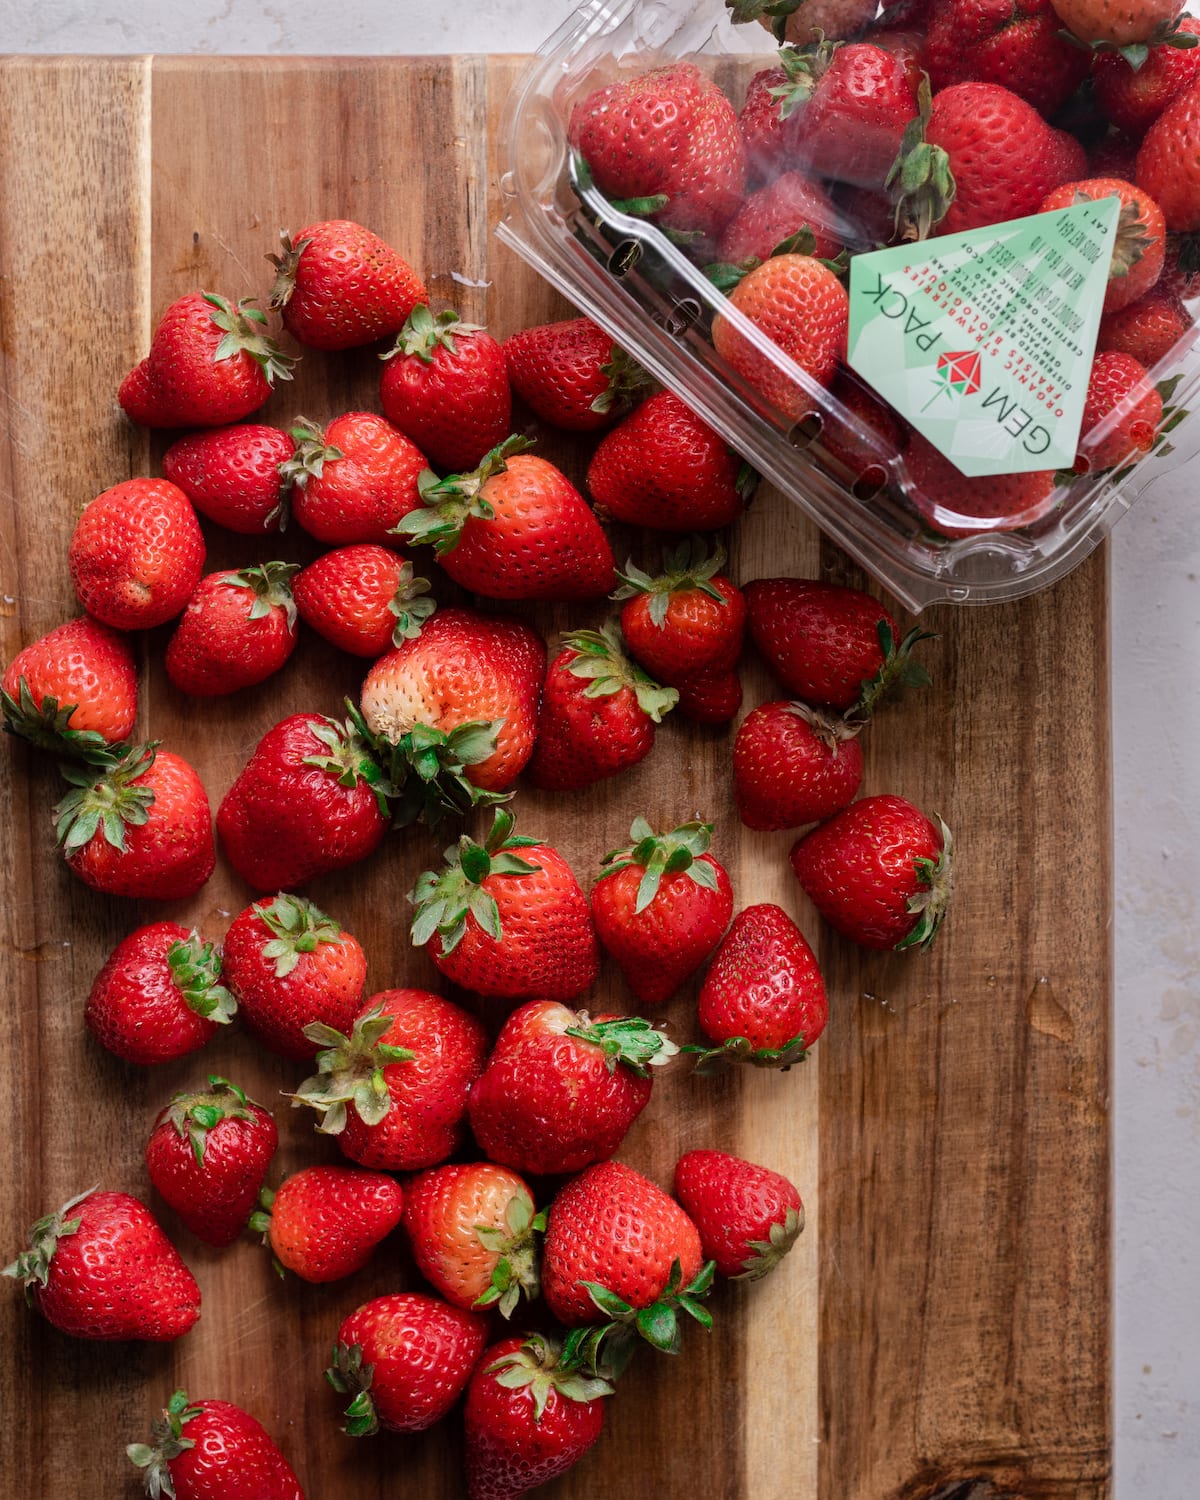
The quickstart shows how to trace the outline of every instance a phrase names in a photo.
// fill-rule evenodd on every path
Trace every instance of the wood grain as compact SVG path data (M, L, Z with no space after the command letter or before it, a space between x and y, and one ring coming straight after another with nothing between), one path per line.
M790 881L787 835L751 836L732 812L728 737L667 722L652 758L620 781L564 801L521 790L520 827L556 841L585 883L640 810L657 823L705 813L742 905L771 898L790 907L818 947L831 991L832 1024L810 1062L786 1075L705 1081L668 1075L620 1154L665 1184L682 1149L714 1143L787 1171L805 1194L809 1227L781 1272L760 1287L721 1290L712 1337L693 1332L679 1361L640 1359L620 1392L598 1451L546 1495L612 1500L639 1485L701 1500L1092 1500L1108 1494L1107 1036L1111 982L1106 579L1098 556L1049 594L1008 608L932 615L934 689L896 706L869 732L867 790L896 790L945 815L960 836L960 881L951 921L929 960L865 956L823 933ZM0 461L0 634L5 658L74 611L64 553L77 508L116 480L151 470L161 450L120 418L113 393L168 301L195 286L263 296L278 230L337 215L365 221L426 271L433 293L502 334L568 308L494 239L498 116L519 60L19 59L5 61L0 109L0 391L5 409ZM109 1500L137 1493L122 1451L176 1385L237 1401L262 1418L291 1456L312 1500L349 1494L461 1495L458 1429L351 1443L319 1374L341 1317L370 1296L418 1283L399 1239L352 1281L321 1288L279 1282L252 1241L218 1254L162 1214L203 1288L205 1313L195 1332L173 1347L93 1346L61 1338L6 1292L2 1304L0 1489L11 1494L81 1494ZM139 1072L102 1053L83 1033L81 1007L94 973L123 933L161 911L92 895L68 875L53 852L48 812L58 794L52 768L11 742L0 759L9 813L0 830L8 884L2 950L9 1184L0 1204L0 1246L15 1254L32 1219L94 1181L148 1195L142 1148L152 1114L176 1088L218 1071L270 1102L299 1080L235 1033L183 1064ZM228 702L188 703L166 683L160 631L145 641L140 732L193 758L216 805L263 730L297 707L334 712L362 669L310 637L278 679ZM310 894L364 942L373 986L436 983L431 965L407 946L405 892L441 843L418 833L395 837L370 865L315 884ZM782 497L764 493L732 539L737 577L786 572L860 581ZM274 423L377 405L374 353L308 355L263 416ZM167 911L216 938L250 896L223 864L198 899ZM277 1176L337 1151L283 1106ZM211 567L266 558L263 548L208 530ZM541 450L581 477L581 451L547 435ZM618 975L606 970L593 1000L627 1004ZM746 666L748 704L773 691L761 666ZM691 1031L691 990L667 1008L680 1035ZM648 539L621 533L617 553L655 559ZM551 638L568 616L554 606L529 612ZM314 549L292 532L277 550L304 561ZM50 1440L66 1430L93 1435L88 1450ZM571 611L571 624L594 624L601 611Z

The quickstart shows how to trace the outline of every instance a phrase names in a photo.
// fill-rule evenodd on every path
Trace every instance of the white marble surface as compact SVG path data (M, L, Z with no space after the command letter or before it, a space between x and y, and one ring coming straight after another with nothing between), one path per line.
M1200 541L1200 461L1194 461L1158 484L1114 534L1111 550L1117 981L1114 1102L1116 1193L1116 1494L1119 1500L1194 1500L1200 1493L1200 1306L1200 947ZM568 0L475 0L468 10L368 0L332 5L326 0L202 0L187 7L151 0L44 0L37 5L0 0L0 47L13 52L418 53L533 50L570 12Z

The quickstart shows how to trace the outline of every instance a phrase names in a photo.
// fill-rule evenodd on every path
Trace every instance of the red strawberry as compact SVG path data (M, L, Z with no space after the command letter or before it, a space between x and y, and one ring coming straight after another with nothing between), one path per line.
M718 260L739 266L768 259L786 242L789 249L801 249L799 242L789 243L807 231L804 252L825 259L833 259L843 247L838 213L822 186L797 172L791 171L782 174L745 200L737 214L724 231L718 249Z
M660 686L625 654L617 628L610 621L599 631L577 631L563 638L563 647L547 673L529 775L532 785L549 790L574 790L615 775L644 759L654 746L655 727L678 700L677 690Z
M1117 352L1130 356L1149 369L1168 357L1192 332L1195 324L1179 296L1167 288L1156 286L1135 302L1101 319L1097 342L1097 352Z
M804 891L827 922L838 932L865 947L887 949L929 946L935 936L950 900L952 877L951 837L943 823L939 831L914 805L895 795L878 795L859 800L799 840L790 853L792 867Z
M608 1381L584 1373L577 1364L563 1358L561 1342L537 1333L524 1340L515 1337L493 1344L481 1357L468 1387L465 1407L467 1500L512 1500L564 1473L578 1462L599 1438L604 1418L603 1398L614 1390Z
M349 220L331 220L311 224L293 236L281 235L282 255L267 257L278 269L269 304L281 310L284 324L293 336L310 347L336 351L363 345L398 333L417 304L428 300L422 280L398 252L365 227Z
M1108 43L1120 50L1132 44L1140 50L1142 45L1159 40L1162 33L1170 31L1179 12L1172 0L1120 0L1120 4L1108 0L1054 0L1054 9L1066 28L1085 44Z
M1121 206L1109 269L1109 280L1104 302L1104 312L1113 312L1139 298L1155 284L1162 270L1165 245L1165 227L1159 207L1146 192L1118 179L1095 178L1065 184L1048 195L1039 211L1062 209L1078 203L1116 197Z
M517 1001L537 997L567 1001L589 989L596 977L600 960L587 900L565 860L550 846L514 833L512 812L498 807L489 836L483 846L462 835L457 846L446 851L446 863L440 871L424 871L408 898L416 908L410 936L417 947L427 945L431 960L449 980L477 993Z
M847 477L853 492L866 498L887 482L887 464L905 445L905 430L892 411L853 378L840 372L829 390L830 400L818 414L821 420L819 440L826 454L848 471Z
M743 697L741 681L736 671L730 670L695 675L682 681L679 686L678 711L682 716L694 722L705 724L726 724L734 718L741 706Z
M68 1201L60 1210L36 1222L31 1231L32 1245L2 1272L24 1282L31 1302L54 1327L74 1337L103 1340L171 1341L188 1332L199 1317L201 1293L189 1270L148 1209L128 1193L92 1189Z
M434 318L427 303L415 306L391 350L382 356L385 362L379 394L385 416L426 454L434 467L454 471L471 470L511 432L511 394L504 355L498 342L480 326L465 323L450 309Z
M354 1397L347 1408L345 1431L352 1436L371 1435L381 1429L405 1433L423 1431L447 1414L464 1390L486 1344L487 1322L484 1315L453 1307L439 1299L416 1293L400 1293L373 1299L352 1312L337 1331L332 1364L324 1373L333 1390Z
M780 907L767 903L746 907L734 919L707 972L698 999L698 1024L714 1047L688 1049L701 1052L696 1070L707 1073L728 1062L747 1062L756 1066L786 1069L802 1059L824 1031L828 1012L826 990L815 956L798 927Z
M474 471L437 481L431 473L420 484L422 506L401 519L396 532L412 542L434 544L438 561L452 580L474 593L497 599L572 600L602 598L613 584L613 559L610 543L585 500L559 469L541 458L524 452L530 440L514 435L489 452Z
M632 210L649 214L662 227L688 234L716 235L735 211L745 183L745 157L736 114L723 93L692 64L679 62L642 72L592 91L573 108L567 131L571 146L583 156L596 187L611 199L638 202Z
M747 609L741 592L722 571L726 561L725 549L718 543L710 554L702 538L698 537L664 553L661 573L653 578L630 561L619 576L623 584L612 597L625 600L619 620L627 649L648 672L664 683L677 686L693 677L731 671L740 657Z
M770 258L743 278L728 296L729 305L754 324L809 378L802 384L759 350L728 314L719 314L712 324L713 346L740 376L772 406L796 421L811 408L813 386L828 386L846 349L849 304L846 290L836 274L818 260L806 255L784 254Z
M174 1060L202 1047L233 1015L238 1007L231 993L219 982L221 965L212 945L203 943L196 933L174 922L160 922L137 928L117 945L94 980L85 1007L85 1022L98 1042L127 1061L146 1066Z
M917 113L917 102L903 61L889 51L867 42L836 45L822 42L798 52L786 48L779 54L789 77L789 92L783 101L784 111L794 111L797 117L795 158L826 178L880 189L899 151L906 126Z
M879 0L805 0L793 10L788 6L778 6L775 0L739 0L739 13L746 20L755 19L773 32L777 39L801 46L826 37L835 40L851 37L864 30L875 18ZM915 14L909 15L905 6L899 4L887 6L885 14L896 24L914 24L925 17L922 0L917 0Z
M203 516L236 533L254 535L282 530L286 520L286 499L291 485L281 476L279 466L291 457L295 446L288 434L270 425L241 424L188 434L171 445L162 456L163 477L178 486Z
M136 661L128 638L86 615L63 623L21 650L5 670L0 696L6 728L46 750L88 760L106 756L112 747L130 737L136 719L138 686Z
M145 1472L145 1489L150 1496L170 1496L177 1500L304 1500L304 1494L290 1465L261 1424L241 1408L221 1400L190 1401L185 1390L176 1390L153 1429L150 1444L130 1444L126 1451L132 1462Z
M195 894L212 874L215 863L211 813L205 789L194 769L183 758L150 742L130 749L119 761L93 768L63 767L63 775L73 787L56 807L58 837L67 864L86 884L107 894L167 900L184 899Z
M753 642L784 686L809 703L824 705L857 719L867 715L897 685L928 682L928 675L911 660L910 653L919 640L931 637L916 630L901 638L897 623L879 601L862 591L809 579L774 578L753 580L744 586L749 629Z
M855 737L862 726L798 702L771 702L758 706L742 721L737 734L733 756L734 796L742 823L756 831L792 828L827 818L851 802L859 790L863 767L861 747Z
M722 437L704 423L673 392L663 391L647 400L600 441L587 471L587 485L600 512L618 521L665 531L709 531L729 525L741 514L758 478L730 449Z
M517 1173L489 1161L438 1167L419 1174L408 1182L405 1197L404 1221L418 1270L454 1306L466 1309L496 1306L503 1316L511 1317L522 1296L537 1297L540 1287L536 1236L545 1230L545 1214L537 1214L531 1190Z
M86 506L75 527L69 549L69 562L73 586L85 610L106 624L122 630L147 629L165 623L180 613L202 577L206 549L194 510L182 491L166 480L142 478L125 481L104 492Z
M412 1171L441 1163L456 1150L463 1140L469 1089L483 1068L487 1045L483 1027L473 1016L430 991L394 988L372 996L363 1005L348 1037L317 1021L308 1028L309 1038L326 1048L317 1055L318 1073L301 1085L294 1099L317 1110L321 1133L336 1135L343 1154L363 1166L388 1171Z
M733 896L726 871L708 851L713 825L692 821L660 836L639 816L630 827L631 847L607 854L592 893L593 916L602 946L615 958L630 988L645 1004L659 1004L669 999L716 947L732 916Z
M1200 79L1200 48L1195 45L1184 47L1168 41L1149 48L1148 55L1136 67L1119 51L1097 52L1093 63L1092 80L1094 97L1102 110L1118 129L1134 137L1141 137L1177 95ZM1200 36L1200 20L1183 15L1171 36Z
M561 1189L550 1207L543 1251L543 1295L553 1316L567 1328L612 1321L623 1331L635 1329L656 1346L675 1353L678 1347L677 1310L681 1309L708 1327L712 1319L698 1301L711 1283L711 1266L704 1267L698 1230L680 1206L652 1182L628 1166L610 1160L589 1168ZM633 1321L636 1310L655 1308L656 1315Z
M290 715L266 733L218 808L216 823L222 845L236 873L251 886L261 890L289 889L368 857L381 843L389 823L379 785L382 773L357 729L315 713Z
M117 397L130 419L148 427L213 427L240 422L270 398L274 381L291 379L293 362L265 333L266 315L245 299L233 306L222 296L194 291L168 306L153 335L149 355L123 380Z
M292 457L279 466L282 477L292 480L291 503L296 523L319 541L334 546L355 543L389 544L398 521L419 505L417 478L428 467L426 458L407 437L383 417L369 412L350 412L334 419L323 431L306 418L299 418L290 431L296 446Z
M589 1016L552 1001L533 1001L515 1010L503 1026L483 1072L472 1087L469 1114L473 1136L489 1159L535 1175L574 1173L595 1162L612 1156L649 1100L652 1086L649 1068L666 1063L678 1050L665 1036L639 1017Z
M430 587L427 579L414 576L414 567L395 552L375 544L363 544L330 550L303 569L294 580L293 593L299 614L305 623L339 648L355 655L374 658L418 635L424 622L436 611L436 601L427 595Z
M675 1194L699 1231L704 1256L715 1262L718 1275L756 1281L770 1272L793 1246L804 1226L804 1211L799 1192L787 1178L769 1169L719 1151L702 1149L689 1151L678 1161L675 1172Z
M200 580L166 648L165 664L168 677L178 690L196 696L220 696L261 682L280 669L290 657L297 641L296 612L290 582L300 565L280 561L213 573Z
M915 429L910 435L905 455L910 482L906 487L907 496L929 529L946 537L967 537L990 531L1012 530L1033 525L1051 510L1055 502L1055 476L1052 470L972 477L968 482L959 469Z
M1075 461L1076 472L1085 473L1110 468L1132 461L1151 449L1157 436L1163 413L1162 397L1149 380L1144 366L1131 356L1114 351L1097 354L1092 366L1084 406L1078 452Z
M361 715L381 754L388 757L392 785L404 794L395 818L400 824L422 817L433 826L448 813L460 814L475 804L495 802L511 786L531 755L537 730L537 711L545 670L545 646L537 632L518 620L485 617L467 609L443 609L413 638L381 657L368 672L361 691Z
M1051 137L1044 163L1050 185L1054 187L1083 179L1089 172L1087 154L1082 145L1075 137L1065 130L1055 129L1051 131Z
M1149 193L1162 209L1167 229L1186 234L1200 228L1200 84L1198 80L1178 94L1148 129L1138 153L1135 171L1137 185Z
M625 414L647 390L651 379L606 333L588 318L577 318L521 329L505 339L502 346L511 387L542 421L563 430L585 432L604 430Z
M1088 153L1088 169L1085 176L1115 178L1128 182L1134 181L1137 154L1140 142L1111 132L1099 141Z
M320 1047L306 1038L303 1029L316 1020L339 1031L348 1031L360 1007L367 974L366 960L359 942L311 902L301 897L283 894L252 905L232 921L223 943L223 980L237 999L243 1022L261 1043L284 1057L311 1061Z
M750 79L738 120L746 155L748 176L752 182L768 182L786 170L794 148L798 121L794 113L783 114L784 92L788 87L788 74L781 65L755 72ZM727 260L740 258L723 254L720 258Z
M334 1165L305 1167L286 1178L274 1192L264 1188L258 1197L260 1206L249 1219L249 1228L265 1237L280 1273L288 1269L309 1283L327 1283L351 1275L364 1268L376 1246L400 1223L404 1198L399 1184L384 1173Z
M273 1117L228 1080L213 1076L208 1091L177 1094L157 1116L144 1153L151 1183L193 1233L207 1243L221 1248L232 1243L246 1228L279 1140Z
M1062 38L1062 23L1048 0L1017 0L1013 5L997 6L987 0L938 0L931 9L923 57L934 90L969 81L980 81L1002 86L1033 105L1042 115L1050 115L1069 98L1089 72L1088 52Z

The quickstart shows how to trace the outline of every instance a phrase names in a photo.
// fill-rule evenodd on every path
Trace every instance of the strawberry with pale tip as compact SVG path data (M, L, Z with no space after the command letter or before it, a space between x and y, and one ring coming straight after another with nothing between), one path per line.
M130 737L136 718L138 695L137 665L128 637L86 615L63 623L21 650L6 668L0 693L5 729L52 753L94 762L110 758L116 746Z
M269 306L280 310L285 328L302 343L319 349L339 350L361 346L398 333L417 304L428 300L425 285L409 263L392 247L366 227L349 220L329 220L310 224L294 235L281 233L281 253L266 256L277 268Z
M181 691L194 696L220 696L261 683L285 665L297 643L297 612L290 583L300 565L276 561L218 572L202 577L168 642L164 659L168 679Z
M150 1443L132 1443L125 1448L130 1461L142 1472L145 1492L153 1500L165 1495L172 1500L306 1500L292 1468L263 1426L243 1409L223 1400L190 1400L185 1390L175 1390L161 1416L153 1424Z
M415 638L438 607L427 579L416 576L412 563L390 549L376 544L362 544L330 550L301 570L293 583L293 594L302 621L344 652L373 659L382 656L389 648Z
M601 431L622 417L650 390L651 378L606 332L586 317L522 328L505 339L502 346L512 389L541 420L554 427L577 432Z
M286 499L292 485L281 475L279 466L292 456L295 444L287 433L270 425L244 423L187 434L169 447L162 457L163 477L178 486L201 514L225 528L241 534L253 535L284 530L287 517Z
M336 1165L308 1166L288 1176L274 1191L262 1187L248 1223L251 1231L260 1235L271 1250L278 1274L289 1271L311 1284L323 1284L349 1276L364 1268L375 1249L400 1222L403 1206L402 1188L386 1173Z
M717 1150L699 1149L686 1152L675 1166L674 1193L699 1230L702 1250L723 1277L757 1281L771 1272L794 1245L804 1227L804 1209L798 1189L780 1173Z
M289 430L295 445L293 455L280 465L280 475L291 482L291 511L298 525L319 541L332 546L360 543L390 544L397 523L420 504L417 481L429 464L423 453L382 415L354 410L337 417L324 428L301 416Z

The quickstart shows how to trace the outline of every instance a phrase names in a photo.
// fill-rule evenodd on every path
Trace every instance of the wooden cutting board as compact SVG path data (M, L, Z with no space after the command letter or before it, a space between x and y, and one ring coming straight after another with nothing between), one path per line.
M669 722L644 766L579 798L518 793L520 827L559 844L585 884L640 811L657 826L706 814L742 905L770 898L787 905L817 946L832 997L830 1026L810 1061L789 1073L707 1081L670 1073L620 1154L665 1184L682 1149L716 1144L789 1173L805 1196L809 1224L795 1252L765 1284L718 1290L712 1336L690 1329L681 1358L640 1356L615 1400L598 1450L546 1495L612 1500L639 1487L700 1500L1085 1500L1109 1495L1108 1052L1111 894L1106 560L1102 551L1050 592L1009 607L927 613L932 688L892 707L866 734L866 791L896 791L945 816L959 839L958 891L948 925L929 957L871 956L825 933L791 882L787 835L750 835L733 815L729 736ZM433 293L501 335L569 309L494 239L499 118L520 59L9 59L0 66L0 388L5 416L0 453L0 620L4 658L76 611L65 561L78 509L109 484L155 470L162 444L121 419L114 393L168 302L195 287L264 296L279 229L334 216L365 221L425 270ZM340 1319L366 1298L417 1283L399 1236L356 1279L320 1288L278 1281L251 1239L219 1254L203 1247L157 1205L204 1289L202 1322L176 1346L94 1346L60 1337L2 1286L0 1490L109 1500L137 1493L123 1452L177 1385L244 1404L279 1438L313 1500L361 1494L461 1495L457 1419L419 1438L346 1439L321 1371ZM299 1077L234 1032L184 1063L150 1071L125 1066L90 1042L80 1019L91 980L112 946L136 925L165 913L216 937L251 897L223 864L195 901L162 908L95 896L68 874L55 853L49 812L61 789L46 759L6 741L3 842L6 1155L0 1250L9 1259L36 1217L93 1183L149 1194L141 1153L152 1115L175 1089L220 1072L277 1107L282 1143L273 1176L337 1153L279 1098ZM263 731L288 711L335 711L362 669L310 637L276 680L224 702L184 701L163 677L163 630L144 640L140 731L193 758L216 805ZM376 860L310 891L366 945L372 988L437 982L429 962L407 946L405 891L442 843L420 832L396 836ZM782 497L764 493L732 538L737 578L785 573L862 581ZM305 355L297 376L264 410L268 422L377 405L375 354ZM266 547L209 531L210 567L314 552L299 534ZM620 1008L631 1000L610 968L594 996ZM541 450L582 474L581 452L551 437ZM692 1032L691 990L668 1008L679 1036ZM748 704L774 693L759 665L747 665ZM655 561L651 539L620 535L617 552ZM531 612L549 636L569 621L558 606Z

